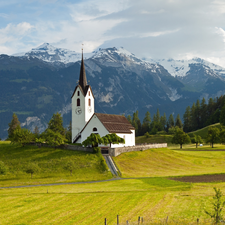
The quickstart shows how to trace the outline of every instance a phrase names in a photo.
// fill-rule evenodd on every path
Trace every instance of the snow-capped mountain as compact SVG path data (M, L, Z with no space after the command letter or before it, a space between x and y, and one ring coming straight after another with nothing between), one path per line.
M165 59L156 59L158 60L152 59L148 60L148 61L153 63L157 63L161 65L173 76L182 77L184 77L189 74L188 73L191 68L190 65L195 64L201 65L209 71L210 70L211 70L216 74L217 74L222 77L225 77L225 68L209 62L203 59L199 58L194 58L190 60L183 60ZM208 72L211 73L212 75L212 72Z
M77 52L61 48L57 48L53 46L48 43L45 43L36 48L34 48L30 51L25 53L20 53L13 55L16 56L29 57L33 57L37 58L46 62L55 63L62 63L66 64L69 63L73 63L77 61L80 61L81 57L81 53L77 53ZM84 59L91 57L94 54L92 53L84 53Z

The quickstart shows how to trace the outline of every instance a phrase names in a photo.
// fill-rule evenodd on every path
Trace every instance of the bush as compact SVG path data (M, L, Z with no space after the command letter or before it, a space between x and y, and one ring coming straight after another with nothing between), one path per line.
M93 153L95 153L100 154L101 152L101 148L99 147L93 147Z
M31 175L31 179L33 175L33 174L39 171L40 169L38 165L34 163L29 163L26 167L25 172L29 174L30 172Z
M0 174L4 175L5 174L7 173L8 169L8 167L3 163L5 162L0 161Z

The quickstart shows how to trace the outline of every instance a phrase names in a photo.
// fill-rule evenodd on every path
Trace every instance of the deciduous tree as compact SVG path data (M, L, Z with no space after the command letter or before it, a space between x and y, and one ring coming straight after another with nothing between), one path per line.
M207 136L206 138L207 142L211 143L213 149L213 144L219 141L219 137L220 133L219 129L216 127L209 127L208 130Z
M176 144L180 144L180 148L182 149L182 145L188 143L190 143L190 137L180 128L176 127L175 130L175 131L174 135L172 139L172 143Z

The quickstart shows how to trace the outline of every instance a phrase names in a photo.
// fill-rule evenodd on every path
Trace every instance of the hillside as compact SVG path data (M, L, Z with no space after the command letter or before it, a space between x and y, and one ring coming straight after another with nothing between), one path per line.
M91 86L95 97L95 111L100 113L121 114L133 114L134 111L139 110L139 119L143 120L145 113L149 111L152 117L158 108L161 114L166 113L167 117L172 113L175 117L178 113L182 116L186 107L194 102L198 99L214 97L224 94L225 87L225 83L222 69L220 70L214 65L198 60L186 62L186 75L177 77L171 72L168 67L155 62L146 62L123 48L105 48L97 51L85 56L85 65L88 82ZM33 131L35 126L38 126L40 131L44 130L52 115L58 111L62 113L65 127L68 126L71 120L71 97L78 80L80 68L79 54L68 50L55 48L46 44L35 49L22 56L14 56L0 55L0 138L5 139L7 135L8 124L11 120L13 112L17 114L22 125ZM180 72L183 67L179 67Z
M160 149L149 149L151 150L124 153L114 158L121 172L123 177L155 177L178 176L189 175L206 174L221 173L225 173L224 162L225 164L225 151L217 152L199 151L176 151L165 148Z
M217 124L210 125L201 129L191 132L187 133L189 134L193 134L201 136L203 139L206 139L209 127L215 127L219 128L220 127L220 123L215 123Z
M113 177L110 173L102 171L101 158L96 154L88 153L84 152L50 148L46 147L39 148L35 146L29 146L21 147L17 145L6 142L0 142L0 160L8 167L8 171L6 175L0 175L0 186L16 186L32 184L45 183L53 183L74 182L79 181L102 180L107 179ZM29 174L26 173L25 170L27 166L30 162L37 164L40 169L37 173L34 173L32 180ZM70 159L75 162L76 168L74 172L70 176L70 171L66 170L65 166Z

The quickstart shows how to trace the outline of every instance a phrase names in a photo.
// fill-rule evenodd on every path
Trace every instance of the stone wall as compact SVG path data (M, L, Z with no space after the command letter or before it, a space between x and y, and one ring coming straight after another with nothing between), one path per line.
M157 144L153 144L141 145L126 147L113 148L109 149L109 154L114 157L115 157L121 154L122 153L128 152L137 151L145 150L155 148L165 148L167 147L167 143L161 143Z
M89 152L93 152L93 149L91 148L85 147L74 145L64 145L63 149L64 148L65 149L79 151Z

